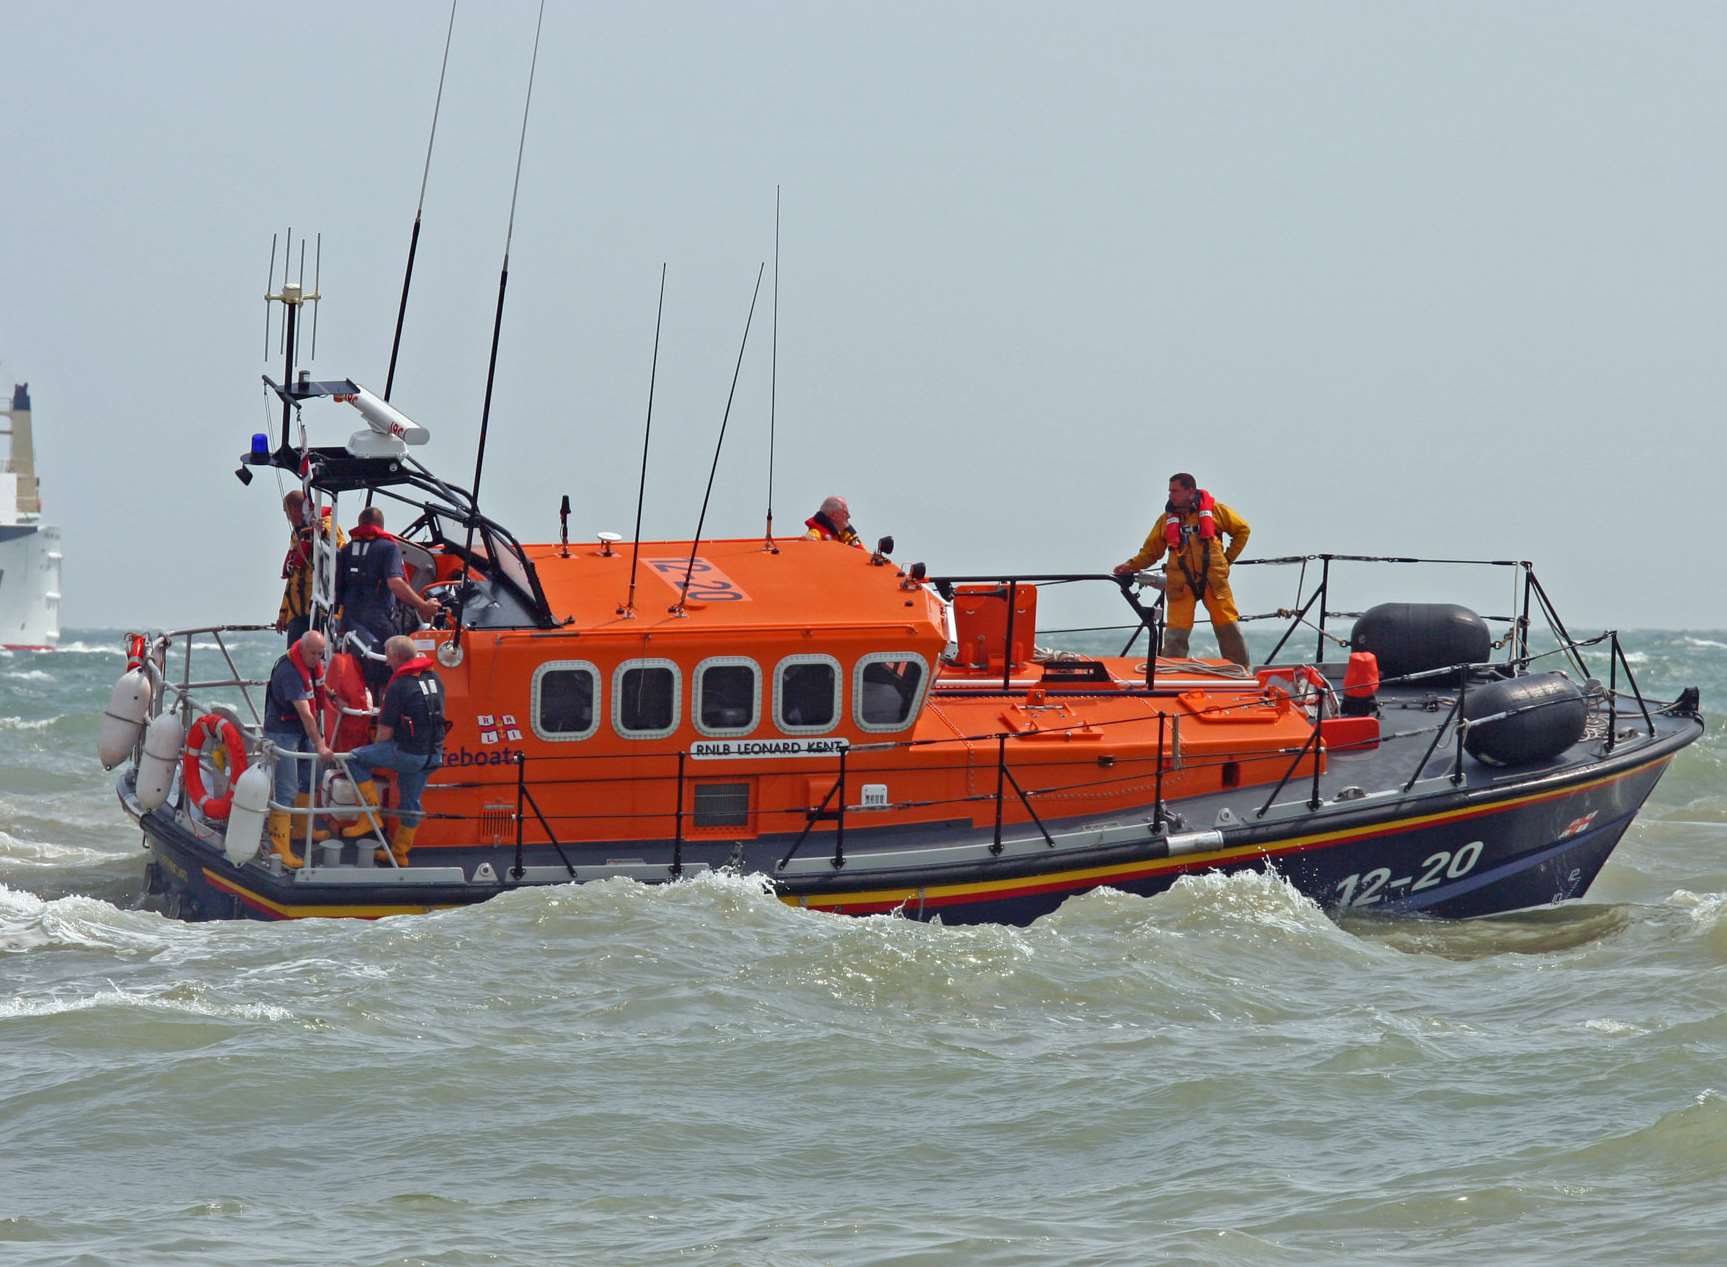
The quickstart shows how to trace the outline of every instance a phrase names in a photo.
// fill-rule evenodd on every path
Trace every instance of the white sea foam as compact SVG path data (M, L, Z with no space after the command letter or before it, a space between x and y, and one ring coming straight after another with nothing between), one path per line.
M1627 1037L1639 1035L1648 1032L1641 1027L1635 1025L1606 1018L1595 1018L1584 1023L1586 1029L1611 1037Z
M59 1015L108 1007L127 1007L227 1020L288 1020L294 1013L277 1005L258 1003L214 1003L204 996L204 989L187 990L171 988L166 991L126 991L110 984L108 988L97 990L87 994L57 993L34 997L22 996L0 1001L0 1019L29 1018Z
M1682 640L1689 646L1698 648L1721 649L1727 649L1727 642L1709 639L1686 636Z
M43 670L24 670L4 673L4 677L11 680L31 682L50 682L55 680L53 675Z
M40 719L27 719L16 716L10 716L0 717L0 731L30 731L46 729L62 719L62 715Z
M58 654L78 654L109 655L123 658L126 654L125 650L119 646L99 645L92 645L79 641L75 641L70 643L60 644L57 649Z

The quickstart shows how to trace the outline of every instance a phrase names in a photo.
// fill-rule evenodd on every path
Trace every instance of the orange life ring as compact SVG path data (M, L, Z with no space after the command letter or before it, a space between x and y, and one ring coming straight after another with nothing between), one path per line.
M205 713L197 719L188 735L182 766L182 782L188 798L211 821L227 820L231 807L233 786L247 766L244 736L233 720L216 713ZM219 797L210 796L204 786L200 758L201 751L212 734L221 740L226 756L230 791Z

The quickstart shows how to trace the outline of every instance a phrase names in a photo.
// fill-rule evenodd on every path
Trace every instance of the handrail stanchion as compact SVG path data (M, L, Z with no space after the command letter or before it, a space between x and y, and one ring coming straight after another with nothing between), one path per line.
M518 751L516 755L517 779L517 801L515 819L515 860L511 872L511 878L520 881L525 874L524 861L525 758L525 754Z
M1462 783L1463 779L1462 763L1464 752L1464 740L1467 723L1464 713L1466 697L1468 669L1464 668L1459 671L1459 686L1456 707L1457 723L1455 727L1455 758L1450 780L1454 786Z
M682 875L682 859L684 843L684 802L686 753L681 750L677 754L677 761L674 850L670 873L675 880Z
M838 803L836 825L836 841L832 864L835 869L843 867L845 862L844 845L846 805L846 774L847 748L841 747L839 754L839 771L837 783Z
M1320 795L1322 723L1321 719L1322 711L1321 703L1316 700L1313 727L1313 733L1311 737L1313 766L1311 791L1307 809L1313 811L1319 809L1322 803Z
M993 841L989 851L998 856L1003 850L1002 834L1003 826L1003 798L1005 779L1005 753L1006 731L998 734L998 780L995 798L995 808Z
M1010 580L1007 593L1007 613L1004 637L1004 660L1002 689L1004 693L1010 690L1011 680L1013 639L1017 598L1017 580Z
M1319 591L1320 605L1318 618L1315 662L1316 666L1324 662L1325 654L1329 577L1330 562L1333 556L1329 554L1322 554L1322 572Z
M1517 657L1519 661L1527 660L1529 653L1529 634L1531 593L1533 582L1533 569L1531 561L1523 560L1524 578L1522 606L1519 624Z
M1617 695L1617 675L1619 656L1618 634L1616 630L1612 632L1610 656L1610 679L1608 689L1609 713L1609 725L1604 752L1610 754L1615 748L1617 729L1616 699Z
M1167 829L1167 819L1163 793L1164 781L1165 746L1165 734L1168 715L1160 709L1158 716L1158 729L1157 750L1154 783L1154 806L1153 829L1154 834L1164 834Z
M1617 643L1617 638L1615 634L1615 649L1637 702L1651 737L1655 735L1655 727L1644 698L1636 681L1628 660Z
M1403 793L1409 792L1420 777L1437 748L1438 744L1443 737L1446 728L1459 714L1458 701L1454 700L1446 719L1434 732L1434 736L1411 775L1401 789Z

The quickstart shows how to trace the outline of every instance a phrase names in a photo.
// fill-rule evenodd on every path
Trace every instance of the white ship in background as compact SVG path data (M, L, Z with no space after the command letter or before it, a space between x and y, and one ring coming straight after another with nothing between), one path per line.
M59 528L42 526L40 488L35 469L30 399L27 384L16 385L9 406L0 407L0 415L9 420L10 452L0 474L0 646L10 650L53 650L60 637L59 611L62 552Z

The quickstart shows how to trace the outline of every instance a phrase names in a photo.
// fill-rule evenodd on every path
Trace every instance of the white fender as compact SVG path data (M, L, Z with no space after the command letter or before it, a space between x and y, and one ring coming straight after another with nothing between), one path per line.
M165 803L173 784L183 741L183 727L177 714L170 711L157 716L146 728L142 756L139 762L135 783L137 801L144 810L153 811Z
M113 769L125 760L135 746L151 704L153 692L150 680L140 669L126 671L116 682L104 714L98 742L98 754L104 769Z
M242 865L256 855L260 846L273 786L273 777L263 761L248 766L235 784L224 840L225 851L229 860L238 865Z

